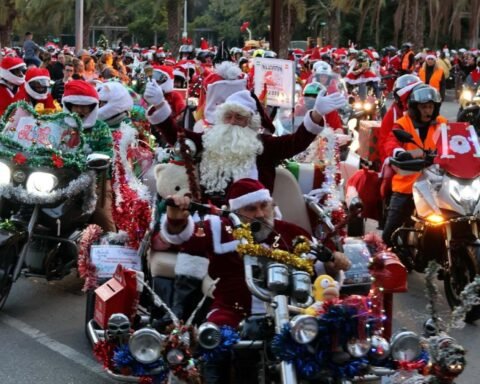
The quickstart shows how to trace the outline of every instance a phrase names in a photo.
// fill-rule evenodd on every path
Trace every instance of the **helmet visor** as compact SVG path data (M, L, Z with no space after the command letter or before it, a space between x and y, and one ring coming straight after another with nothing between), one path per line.
M164 83L168 80L168 76L163 72L154 70L152 76L154 81L155 80L158 84L162 84Z
M438 103L442 102L441 101L441 97L440 95L434 88L430 87L427 87L419 89L413 91L411 95L411 100L420 104L431 102Z

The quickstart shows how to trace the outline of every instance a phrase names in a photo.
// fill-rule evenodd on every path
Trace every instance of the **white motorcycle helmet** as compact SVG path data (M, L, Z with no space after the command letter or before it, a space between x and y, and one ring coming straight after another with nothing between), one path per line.
M332 70L331 65L324 61L317 61L313 66L313 71L315 75L330 75L332 74Z
M98 84L97 87L97 91L99 95L99 102L98 119L104 121L110 126L118 124L129 115L134 103L132 98L127 89L121 83L114 81Z

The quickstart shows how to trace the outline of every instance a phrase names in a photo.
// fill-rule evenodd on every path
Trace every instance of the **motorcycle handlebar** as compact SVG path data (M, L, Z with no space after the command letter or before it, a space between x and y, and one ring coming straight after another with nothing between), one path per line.
M430 164L424 158L401 161L391 156L390 160L390 164L402 170L409 171L420 171Z

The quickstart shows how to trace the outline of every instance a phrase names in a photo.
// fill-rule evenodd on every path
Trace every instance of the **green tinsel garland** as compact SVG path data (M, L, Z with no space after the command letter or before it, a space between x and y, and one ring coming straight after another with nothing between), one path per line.
M85 138L81 129L82 123L78 115L62 112L56 114L46 115L40 115L28 104L24 101L19 101L9 106L2 119L2 130L3 130L15 111L20 108L26 111L37 120L43 121L60 120L67 118L72 118L80 129L75 129L79 137L80 141L76 153L64 153L58 150L41 147L33 147L26 148L19 143L4 135L0 135L0 144L4 147L0 149L0 157L11 161L16 154L20 152L26 154L26 160L25 164L34 167L56 167L53 160L54 156L62 159L64 168L73 168L81 171L85 170L86 164L86 158L83 150L85 142Z

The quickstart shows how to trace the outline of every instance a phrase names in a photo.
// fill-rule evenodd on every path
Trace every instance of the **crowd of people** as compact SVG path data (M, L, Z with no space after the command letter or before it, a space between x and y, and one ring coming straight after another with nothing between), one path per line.
M391 45L379 51L372 49L317 47L307 51L291 50L289 58L296 62L298 84L304 96L304 110L301 123L293 133L283 136L274 135L275 128L262 103L261 95L252 94L254 71L252 57L275 58L276 53L261 48L221 50L204 46L196 50L190 42L184 42L177 58L160 47L145 48L120 46L117 50L83 49L75 53L68 47L60 48L52 44L43 48L34 43L32 33L26 33L23 52L4 48L0 57L0 116L15 102L24 101L41 113L64 111L79 114L87 140L86 153L99 152L112 156L112 134L122 122L130 122L134 106L142 109L143 118L160 145L176 145L180 133L193 142L200 156L198 163L198 185L191 185L192 195L175 197L177 208L169 207L160 225L160 233L164 240L182 250L208 259L211 278L220 278L208 319L221 325L236 326L245 316L255 312L255 305L245 285L236 249L237 243L217 219L212 219L202 227L205 236L196 236L198 225L186 211L193 195L219 205L226 204L247 222L256 221L263 225L256 235L256 241L270 247L282 235L281 247L288 251L295 235L311 236L301 229L276 219L272 199L276 165L304 151L327 126L342 131L342 123L337 111L347 102L335 83L340 75L351 88L360 84L370 84L376 93L381 92L380 81L387 74L393 75L390 87L394 96L394 103L383 119L380 148L385 159L391 156L408 159L414 156L413 145L399 143L392 134L392 129L402 129L412 133L416 142L431 149L433 134L444 118L439 115L439 108L452 73L461 71L464 78L476 83L480 77L480 59L476 60L477 50L450 50L446 47L437 52L426 49L416 53L410 44L404 44L399 51ZM390 235L402 222L412 203L412 186L417 176L394 175L392 183L393 192L383 238L390 245ZM97 208L93 219L107 231L116 231L111 209L113 189L107 181L106 199ZM187 106L187 96L199 97L194 126L185 131L180 119ZM333 275L348 267L348 260L338 254L336 261L324 269ZM208 383L227 382L222 367L211 367ZM191 281L181 280L176 286L177 302L184 300ZM134 88L142 78L143 88Z

